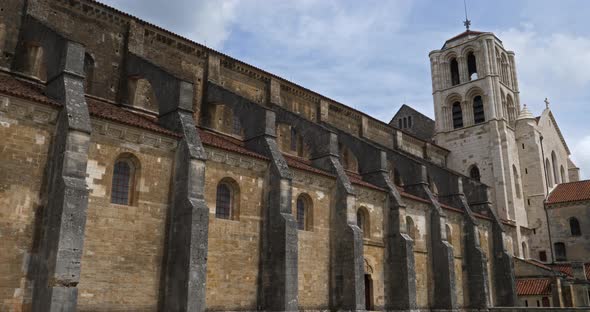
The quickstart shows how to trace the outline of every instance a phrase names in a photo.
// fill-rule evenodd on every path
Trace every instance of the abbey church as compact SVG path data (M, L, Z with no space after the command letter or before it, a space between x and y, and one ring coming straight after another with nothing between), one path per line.
M93 0L3 0L0 9L0 312L110 311L514 311L518 307L538 307L560 311L584 311L590 307L590 181L581 181L548 99L538 116L520 102L515 55L493 33L466 30L430 53L434 120L404 104L388 124L311 90Z

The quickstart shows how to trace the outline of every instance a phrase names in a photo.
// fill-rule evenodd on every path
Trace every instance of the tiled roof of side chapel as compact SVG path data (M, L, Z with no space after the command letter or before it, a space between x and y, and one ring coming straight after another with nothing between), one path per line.
M582 201L586 201L590 200L590 180L585 180L581 181L571 182L559 184L551 191L547 200L547 204L554 204L572 202Z

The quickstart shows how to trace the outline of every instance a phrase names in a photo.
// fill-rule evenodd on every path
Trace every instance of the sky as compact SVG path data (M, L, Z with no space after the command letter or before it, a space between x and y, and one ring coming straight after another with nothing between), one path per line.
M432 90L428 52L441 48L445 40L464 31L465 12L462 0L231 0L101 0L105 3L238 59L258 67L371 115L387 123L404 102L428 116L433 117ZM545 106L543 99L549 98L551 109L572 153L572 159L581 169L583 178L590 179L590 41L590 0L467 0L471 30L492 32L503 41L504 47L515 52L521 104L526 104L533 114L540 115Z

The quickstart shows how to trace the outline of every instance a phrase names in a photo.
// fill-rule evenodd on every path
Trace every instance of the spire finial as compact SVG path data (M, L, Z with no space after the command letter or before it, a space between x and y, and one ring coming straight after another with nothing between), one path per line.
M549 98L545 98L544 103L545 101L546 108L549 109L549 105L550 103L548 99Z
M466 2L466 0L464 0L465 17L465 21L463 23L466 28L466 31L470 31L470 28L471 22L468 18Z

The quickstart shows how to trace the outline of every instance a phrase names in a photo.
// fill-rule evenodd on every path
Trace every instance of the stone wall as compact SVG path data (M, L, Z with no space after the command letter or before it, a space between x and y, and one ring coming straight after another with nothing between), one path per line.
M90 191L80 285L80 291L78 307L80 311L93 311L99 309L112 309L124 307L131 309L157 309L159 286L164 245L166 220L173 159L173 148L156 148L147 144L140 144L103 135L96 130L91 138L86 180ZM111 204L113 172L115 161L122 157L134 157L136 165L131 195L131 205ZM95 121L95 129L99 130L103 122ZM128 130L133 130L126 127L118 127Z
M590 257L590 202L580 202L557 204L551 205L547 207L547 211L549 220L549 225L551 233L551 240L553 244L560 242L565 243L566 251L567 261L576 261L587 262ZM581 232L581 236L576 236L572 235L569 220L574 216L579 222Z
M3 252L0 252L0 311L10 311L20 309L21 305L30 306L31 282L28 277L30 254L32 249L36 249L37 229L35 225L37 216L45 206L46 200L43 196L45 176L45 168L54 130L54 124L57 113L56 109L43 105L35 105L16 98L0 96L0 152L0 220L0 238Z

